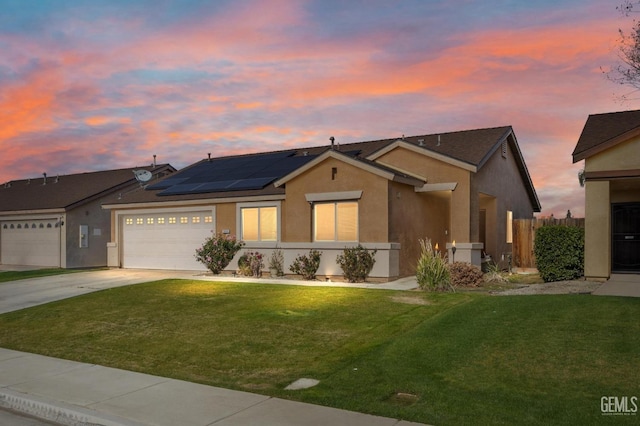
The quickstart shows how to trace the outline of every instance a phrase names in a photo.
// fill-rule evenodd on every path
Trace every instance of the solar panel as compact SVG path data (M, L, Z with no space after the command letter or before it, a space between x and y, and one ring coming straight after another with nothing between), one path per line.
M152 190L156 190L169 188L170 187L181 183L184 182L189 179L188 177L180 178L175 178L171 177L173 178L168 178L160 182L147 186L147 189Z
M255 178L249 179L245 179L237 181L232 186L227 189L231 190L244 190L261 189L278 178L272 176L270 177Z
M261 189L276 180L312 160L316 156L295 156L296 151L284 151L280 152L233 157L217 158L201 162L183 171L176 172L176 176L147 188L149 189L164 189L157 195L178 195L202 193Z

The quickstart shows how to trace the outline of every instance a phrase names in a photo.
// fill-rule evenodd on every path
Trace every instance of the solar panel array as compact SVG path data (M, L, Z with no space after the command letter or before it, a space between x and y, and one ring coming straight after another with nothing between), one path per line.
M313 159L315 155L296 156L296 151L284 151L280 152L231 157L215 158L201 162L187 169L178 172L162 181L146 187L151 190L163 190L157 194L161 196L204 193L262 189L271 183L300 167Z

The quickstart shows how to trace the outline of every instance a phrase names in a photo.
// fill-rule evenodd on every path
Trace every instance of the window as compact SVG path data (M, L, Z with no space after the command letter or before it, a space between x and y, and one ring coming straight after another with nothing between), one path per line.
M169 220L169 224L176 224L176 217L169 217L168 222Z
M511 211L507 211L506 219L506 243L512 243L513 237L512 238L513 222L513 212Z
M250 207L241 208L241 239L248 241L277 241L277 207L273 206L267 207Z
M358 241L358 202L336 202L334 203L318 203L314 205L314 241Z
M147 224L154 224L154 218L152 217L148 217L147 220Z
M183 224L187 224L188 222L188 217L184 216L180 217L180 223Z
M193 216L192 219L192 223L200 223L200 217L196 216Z
M163 217L158 217L157 222L159 224L165 224L165 218Z
M138 225L142 225L144 223L144 219L142 218L136 218L136 224Z
M204 222L207 223L212 223L212 216L205 216L204 218Z
M132 225L133 223L133 219L131 218L126 218L125 220L125 224L128 225Z

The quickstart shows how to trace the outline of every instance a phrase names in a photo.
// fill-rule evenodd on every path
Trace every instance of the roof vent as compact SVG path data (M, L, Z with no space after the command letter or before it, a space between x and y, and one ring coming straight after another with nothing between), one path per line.
M335 139L332 135L329 139L330 139L331 145L331 149L333 150L335 149L334 145L335 141Z
M43 173L43 185L46 185L47 174L45 173Z
M308 156L309 152L307 151L303 151L303 156L306 156L304 157Z
M208 153L208 160L210 163L211 159L211 153Z
M424 139L419 139L418 141L418 145L422 147L425 146L424 141Z
M57 175L55 181L55 183L58 183L59 181L59 175Z
M441 144L441 136L439 133L437 136L437 146L440 146Z

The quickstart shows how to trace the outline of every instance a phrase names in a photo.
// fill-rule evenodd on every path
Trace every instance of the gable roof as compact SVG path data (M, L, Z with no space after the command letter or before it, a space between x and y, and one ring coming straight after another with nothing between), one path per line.
M159 173L172 173L176 169L168 165L162 165L93 172L56 176L52 177L48 176L37 178L10 181L0 186L0 213L6 214L42 210L56 210L61 211L68 210L123 188L136 182L133 170L148 170L157 177Z
M574 163L587 158L614 146L629 139L640 135L640 110L627 111L589 115L572 155Z
M369 172L389 180L400 182L412 185L423 185L425 181L405 174L386 166L381 165L367 159L364 159L338 151L334 149L330 149L321 155L317 156L310 161L274 182L274 186L279 187L285 184L292 179L324 161L329 158L333 158Z
M469 130L445 133L340 144L276 151L204 159L175 173L167 178L147 187L145 191L138 191L107 201L105 208L146 203L194 202L205 200L238 199L246 197L285 197L284 183L326 158L332 157L393 180L420 186L424 183L419 177L374 161L383 153L400 144L427 155L474 172L480 169L503 142L508 141L514 149L516 161L534 208L539 210L539 202L511 126Z

